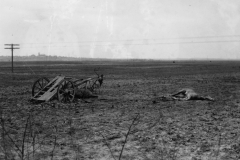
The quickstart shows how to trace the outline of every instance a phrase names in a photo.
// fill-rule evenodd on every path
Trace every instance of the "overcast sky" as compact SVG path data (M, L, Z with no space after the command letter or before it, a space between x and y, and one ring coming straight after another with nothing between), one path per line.
M35 55L40 54L64 56L79 57L106 58L135 58L158 59L197 59L201 58L236 59L240 59L240 0L0 0L0 42L1 44L0 55L11 55L10 50L4 49L4 44L13 43L20 44L20 49L14 51L15 55Z

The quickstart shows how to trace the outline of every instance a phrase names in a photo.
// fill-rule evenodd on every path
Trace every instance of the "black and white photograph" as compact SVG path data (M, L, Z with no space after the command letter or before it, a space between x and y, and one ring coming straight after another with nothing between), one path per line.
M240 160L240 0L235 0L0 0L0 142L0 160Z

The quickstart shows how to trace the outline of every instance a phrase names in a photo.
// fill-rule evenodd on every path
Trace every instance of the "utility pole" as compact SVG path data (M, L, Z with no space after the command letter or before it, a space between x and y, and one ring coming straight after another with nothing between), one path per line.
M4 44L7 46L11 46L11 48L4 48L7 49L11 49L12 53L12 74L13 72L13 50L16 49L21 49L19 48L14 48L14 46L19 46L19 44Z

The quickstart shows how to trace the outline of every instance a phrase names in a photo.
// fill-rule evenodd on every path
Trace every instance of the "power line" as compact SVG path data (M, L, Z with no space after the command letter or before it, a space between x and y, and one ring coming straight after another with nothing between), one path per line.
M91 41L87 41L71 42L51 42L51 44L56 44L71 43L71 44L76 43L78 44L83 43L91 43L95 42L99 43L106 42L112 43L113 42L127 42L131 41L129 42L138 41L150 41L167 40L173 40L190 39L204 39L209 38L207 39L220 38L239 38L240 36L240 35L222 35L220 36L203 36L187 37L170 37L166 38L150 39L134 39L118 40L105 40ZM23 44L30 44L28 45L35 44L50 44L48 43L20 43Z
M227 43L236 42L240 42L240 40L228 40L230 41L224 40L221 40L217 41L196 41L180 42L167 42L145 43L128 43L120 44L124 46L129 45L127 46L136 45L163 45L180 44L199 44L197 43L201 44L216 43ZM97 44L94 46L119 46L119 44ZM74 47L71 45L67 46L50 46L53 48L61 48ZM41 46L26 47L21 47L24 48L38 48L47 47L47 45L43 45ZM80 46L91 46L91 44L79 44L81 45L77 45Z

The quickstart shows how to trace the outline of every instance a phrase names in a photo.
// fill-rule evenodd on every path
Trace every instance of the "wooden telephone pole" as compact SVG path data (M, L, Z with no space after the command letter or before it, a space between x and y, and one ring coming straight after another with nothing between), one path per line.
M19 48L14 48L14 46L19 46L19 44L5 44L5 45L9 46L10 45L12 47L10 48L4 48L7 49L11 49L12 51L12 74L13 72L13 50L16 49L21 49Z

